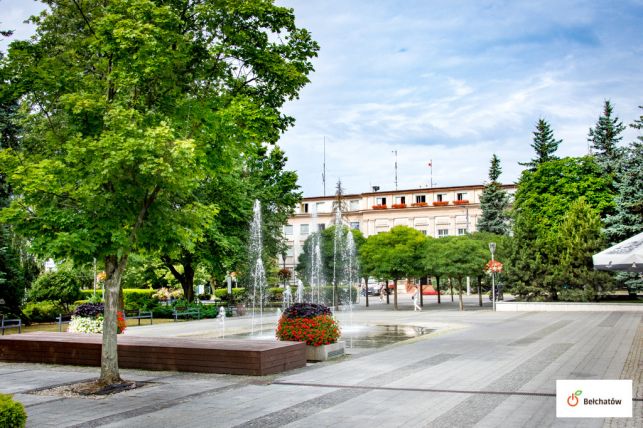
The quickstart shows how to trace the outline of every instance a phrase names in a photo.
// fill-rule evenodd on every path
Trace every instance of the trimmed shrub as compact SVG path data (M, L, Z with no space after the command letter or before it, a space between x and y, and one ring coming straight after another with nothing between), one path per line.
M160 305L152 308L153 317L156 318L173 318L173 309L175 309L171 306Z
M0 427L7 428L22 428L26 426L27 414L22 403L13 400L11 395L0 394Z
M291 319L298 318L311 318L322 315L327 315L332 316L332 313L329 307L321 304L309 303L296 303L286 308L283 314L287 318Z
M50 272L43 274L36 279L33 283L28 296L28 301L58 301L65 305L71 304L76 300L81 299L82 295L80 291L81 287L85 282L85 275L79 272L70 270L61 270L54 272Z
M24 307L22 311L25 316L32 322L46 322L55 321L57 316L66 311L60 303L55 301L44 301L40 302L28 302Z
M246 288L232 288L232 298L229 302L229 297L227 293L227 288L222 288L220 289L216 289L215 292L216 299L220 300L227 303L234 304L244 301L247 297Z
M157 303L153 296L158 291L151 289L123 289L124 306L126 310L148 310L156 305ZM91 300L94 294L94 290L81 290L81 291L85 298ZM96 291L96 296L99 296L102 301L103 291L102 289Z

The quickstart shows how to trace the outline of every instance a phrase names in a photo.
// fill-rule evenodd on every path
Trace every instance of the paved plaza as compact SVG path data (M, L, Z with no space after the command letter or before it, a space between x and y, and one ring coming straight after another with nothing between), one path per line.
M641 385L643 336L643 312L492 312L489 307L479 308L475 296L467 298L466 312L459 312L447 295L442 306L435 305L435 297L428 298L423 312L414 312L408 298L402 295L400 308L397 312L374 297L370 308L361 305L351 312L341 311L336 314L343 326L406 325L431 329L432 333L381 347L355 351L339 359L268 377L256 377L129 370L121 370L123 379L149 382L144 387L99 399L40 395L32 393L42 388L96 378L98 368L26 364L0 364L0 392L15 394L15 398L25 404L30 427L355 427L545 427L549 426L592 427L643 427L643 389ZM555 379L634 379L634 400L632 419L557 419L555 415ZM192 321L129 328L127 334L163 337L183 336L214 337L241 333L251 328L251 319L227 318L224 331L219 320ZM268 332L276 322L275 315L266 315L263 321Z

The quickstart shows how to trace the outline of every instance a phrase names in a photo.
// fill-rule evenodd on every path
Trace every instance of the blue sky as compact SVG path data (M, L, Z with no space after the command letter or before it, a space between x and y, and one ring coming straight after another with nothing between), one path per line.
M601 113L603 100L611 99L618 117L628 125L642 113L638 107L643 104L643 2L639 0L601 1L488 1L280 0L276 3L294 8L298 25L307 28L321 47L310 82L297 99L286 106L286 112L296 117L296 126L285 133L280 143L289 157L288 167L298 172L305 196L322 195L323 142L326 138L326 193L331 195L339 178L348 192L362 192L377 184L383 189L394 189L394 150L398 151L398 188L414 188L428 185L429 175L428 160L433 160L433 181L439 186L482 183L487 177L489 161L494 152L500 157L503 169L502 182L514 182L522 169L517 163L532 158L531 140L536 121L542 117L552 124L556 138L563 138L558 156L575 156L587 154L587 134ZM0 20L2 27L17 28L16 37L27 37L30 30L19 25L25 16L38 10L38 4L25 0L0 0ZM636 133L628 129L623 142L633 141Z

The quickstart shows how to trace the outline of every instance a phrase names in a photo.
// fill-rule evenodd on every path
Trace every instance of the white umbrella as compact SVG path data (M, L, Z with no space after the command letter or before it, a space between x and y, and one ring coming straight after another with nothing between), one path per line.
M593 258L594 268L600 270L638 272L643 272L643 232L592 256Z

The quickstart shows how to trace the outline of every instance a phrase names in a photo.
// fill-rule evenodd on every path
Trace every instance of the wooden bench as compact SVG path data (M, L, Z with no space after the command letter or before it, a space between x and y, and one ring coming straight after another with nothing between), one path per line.
M173 311L174 321L176 322L179 316L183 316L192 317L196 315L198 320L199 318L200 320L200 308L197 307L196 309L192 308L182 307L176 307Z
M125 314L125 319L136 319L138 320L138 324L140 327L141 323L141 319L150 319L150 324L153 324L153 313L150 311L141 311L140 309L137 311L126 311Z
M2 334L4 337L5 329L16 328L18 329L18 333L21 333L22 322L21 319L6 319L3 315L0 321L0 329L2 332Z
M306 366L306 346L304 342L295 342L259 340L203 339L177 338L158 338L118 335L118 365L122 368L195 372L264 376ZM98 334L35 332L0 337L0 361L34 363L82 365L100 367L102 335Z

